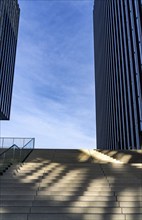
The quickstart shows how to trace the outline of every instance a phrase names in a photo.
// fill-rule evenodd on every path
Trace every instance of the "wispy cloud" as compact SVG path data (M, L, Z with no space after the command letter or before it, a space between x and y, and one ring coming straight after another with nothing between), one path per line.
M36 138L36 147L52 147L59 148L64 147L76 148L95 147L95 117L94 94L94 78L93 55L93 33L92 16L93 2L57 1L37 1L36 3L31 1L19 1L21 9L20 30L19 35L14 87L11 118L10 122L3 122L2 127L2 136L32 136Z

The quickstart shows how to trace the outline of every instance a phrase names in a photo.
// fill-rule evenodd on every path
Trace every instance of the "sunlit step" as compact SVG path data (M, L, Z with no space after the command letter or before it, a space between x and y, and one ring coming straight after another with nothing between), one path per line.
M36 179L34 178L29 178L25 179L27 178L19 179L14 177L13 179L0 179L0 183L3 184L8 184L6 183L10 184L14 184L15 182L15 184L20 183L34 183L41 182L41 180L37 178Z
M137 206L133 207L123 207L122 209L122 213L126 214L142 214L142 207L138 207ZM141 215L141 216L142 216L142 215Z
M138 202L132 201L123 201L119 202L120 207L127 207L134 208L134 210L136 206L137 208L140 207L142 208L142 200ZM132 208L132 210L133 210L133 209Z
M91 188L87 188L76 186L78 187L72 186L74 187L65 187L67 188L61 187L56 187L53 186L49 187L39 187L39 190L42 191L47 191L47 190L51 192L73 192L71 193L80 191L83 192L91 192L89 193L98 192L108 192L112 191L111 188L108 187L106 188L100 186Z
M102 192L104 191L86 192L86 191L84 192L80 191L76 191L72 192L68 191L69 192L62 191L58 192L60 191L49 191L45 190L47 191L43 190L45 191L39 191L38 190L37 195L52 195L50 196L55 195L55 196L58 195L67 196L71 196L75 195L77 196L81 196L83 195L85 197L90 196L94 197L92 196L114 196L114 192L104 192L106 191Z
M118 191L116 192L115 190L115 194L116 196L127 197L139 197L137 198L142 197L142 192L140 191Z
M133 195L135 196L117 196L117 201L120 202L127 202L125 201L129 202L133 202L132 201L140 203L142 202L142 195L140 194L139 196Z
M57 179L58 180L55 179L56 184L69 184L69 186L72 185L81 184L79 185L84 184L84 180L83 179L81 180L77 179L72 181L64 179L59 179L61 180ZM101 181L95 180L97 181L93 183L92 186L98 185L102 185L106 186L104 185L109 185L108 181L102 179ZM47 179L43 179L42 178L41 183L53 183L54 185L54 178L53 180Z

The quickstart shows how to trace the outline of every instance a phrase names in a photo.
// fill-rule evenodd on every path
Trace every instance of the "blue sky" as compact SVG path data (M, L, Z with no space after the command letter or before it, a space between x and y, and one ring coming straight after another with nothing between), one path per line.
M2 136L31 137L36 137L36 147L40 148L95 148L95 111L94 76L93 31L93 20L92 16L93 6L93 0L33 0L19 0L19 4L21 9L20 23L16 62L11 115L11 120L2 122Z

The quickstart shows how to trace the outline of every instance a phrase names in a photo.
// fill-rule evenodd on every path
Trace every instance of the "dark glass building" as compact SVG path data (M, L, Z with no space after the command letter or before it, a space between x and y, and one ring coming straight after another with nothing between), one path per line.
M17 0L0 0L0 120L8 120L10 116L11 100L12 96L13 80L14 74L15 60L16 54L17 38L18 34L19 18L20 11L19 6Z
M142 149L142 0L94 0L94 37L95 59L95 73L96 95L96 119L97 141L97 148L104 149Z

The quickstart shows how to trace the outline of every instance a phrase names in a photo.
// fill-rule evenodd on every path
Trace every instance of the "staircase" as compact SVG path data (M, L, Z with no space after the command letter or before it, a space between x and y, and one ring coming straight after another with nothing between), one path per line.
M0 175L3 175L8 169L12 164L11 161L5 161L7 162L0 161Z
M0 220L142 220L142 164L140 163L125 164L116 159L95 150L41 150L35 149L23 164L15 165L11 166L3 176L0 176Z

